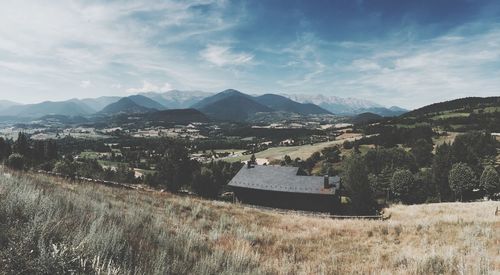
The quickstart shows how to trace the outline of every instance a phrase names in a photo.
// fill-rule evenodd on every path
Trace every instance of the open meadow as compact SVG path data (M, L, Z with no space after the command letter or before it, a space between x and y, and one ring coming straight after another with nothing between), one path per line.
M72 183L48 176L0 172L0 274L69 273L154 274L374 274L483 274L500 272L500 217L494 213L500 202L450 203L409 206L396 205L385 210L391 218L385 221L361 220L337 220L264 210L234 204L173 195L167 193L127 190L86 183Z

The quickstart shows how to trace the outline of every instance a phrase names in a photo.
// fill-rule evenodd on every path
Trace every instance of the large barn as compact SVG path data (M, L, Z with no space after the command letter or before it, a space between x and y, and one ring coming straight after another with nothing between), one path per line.
M335 212L339 209L340 203L340 196L338 191L340 187L340 177L305 176L297 175L298 171L298 167L293 167L257 165L245 165L241 169L230 182L228 185L232 187L235 195L235 200L239 202L276 208L323 212Z

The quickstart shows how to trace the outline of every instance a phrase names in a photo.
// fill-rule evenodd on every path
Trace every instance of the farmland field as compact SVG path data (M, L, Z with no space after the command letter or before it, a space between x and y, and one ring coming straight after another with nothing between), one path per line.
M25 274L44 273L50 274L61 273L157 274L409 274L484 274L500 272L500 217L494 214L496 207L500 207L500 202L449 203L409 206L395 205L385 210L391 218L385 221L355 220L341 220L256 209L241 205L173 195L166 193L125 190L86 183L71 183L47 176L0 172L0 258L0 274L9 273L13 270L24 270Z
M290 156L293 159L298 158L305 159L312 155L314 152L318 152L325 148L337 145L342 145L346 140L353 141L362 137L358 134L356 135L350 134L352 135L332 141L317 143L312 145L308 144L299 146L289 146L273 147L260 152L255 153L256 158L272 160L275 159L282 159L286 155ZM245 161L250 159L250 155L242 155L244 156L232 157L223 159L230 162L241 161Z
M452 112L448 113L437 115L431 118L434 120L443 119L445 119L459 117L467 117L471 114L469 113L455 113Z

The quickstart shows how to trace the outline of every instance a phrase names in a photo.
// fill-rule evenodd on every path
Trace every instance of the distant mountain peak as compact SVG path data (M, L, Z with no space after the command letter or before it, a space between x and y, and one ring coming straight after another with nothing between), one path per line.
M149 112L158 111L157 109L151 108L146 107L139 104L135 101L134 102L134 98L129 97L125 97L123 98L122 98L116 102L110 104L104 108L98 113L100 114L111 115L121 114L126 113L124 114L141 113L145 113Z
M233 89L227 89L219 93L224 94L243 94L243 93L237 90Z

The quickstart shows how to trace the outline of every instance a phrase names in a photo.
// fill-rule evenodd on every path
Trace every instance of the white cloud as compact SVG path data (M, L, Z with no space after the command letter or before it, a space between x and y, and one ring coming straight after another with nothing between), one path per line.
M85 88L83 89L89 88L92 84L92 82L88 80L82 80L80 83L80 87Z
M130 88L125 91L129 94L135 94L149 92L164 92L168 91L173 90L173 89L172 85L168 83L164 83L163 85L159 86L154 84L147 81L143 81L143 86L138 88Z
M368 55L361 61L357 60L353 61L350 68L359 71L337 82L337 90L360 94L366 91L369 99L381 101L388 105L401 105L405 107L414 108L434 102L469 96L491 96L499 94L500 80L498 76L500 72L498 61L500 54L500 29L489 29L491 30L470 36L466 40L456 35L450 35L409 46L389 47L390 43L379 45L374 51L372 55Z
M381 66L375 62L370 60L362 59L357 59L352 62L352 66L354 70L364 71L379 70L381 69Z
M242 52L237 53L233 52L231 48L226 46L208 45L205 49L200 52L200 56L205 60L217 66L231 66L249 64L251 63L254 57L253 55L248 53Z
M312 84L313 81L319 81L320 77L328 70L328 66L323 62L320 54L321 50L319 44L324 43L312 33L304 33L299 35L297 39L287 47L279 50L280 53L286 55L289 61L285 64L285 67L291 67L295 73L285 80L279 80L275 82L281 86L287 88L295 87L303 89Z
M109 92L108 87L115 88L111 92L117 95L124 90L114 84L120 82L122 87L130 87L136 82L146 78L159 82L166 77L177 87L188 89L209 89L220 86L224 82L225 72L197 66L200 58L189 49L174 43L188 43L192 45L206 45L208 38L213 39L217 33L232 27L239 18L237 12L231 17L223 16L226 1L210 0L176 1L172 0L160 1L141 0L135 1L57 1L41 2L34 0L20 0L3 3L0 12L0 25L14 27L0 29L0 74L2 74L2 84L9 82L9 92L18 91L12 99L27 102L41 101L40 91L44 91L42 100L55 100L64 99L68 96L65 92L73 87L75 83L86 85L80 79L89 79L104 85L93 85L86 94L71 94L76 97L99 96ZM34 89L27 89L23 83L37 83ZM146 16L137 17L138 13L155 16L155 20L149 20ZM200 13L199 5L212 8L203 10L204 15ZM0 93L0 97L9 95Z

